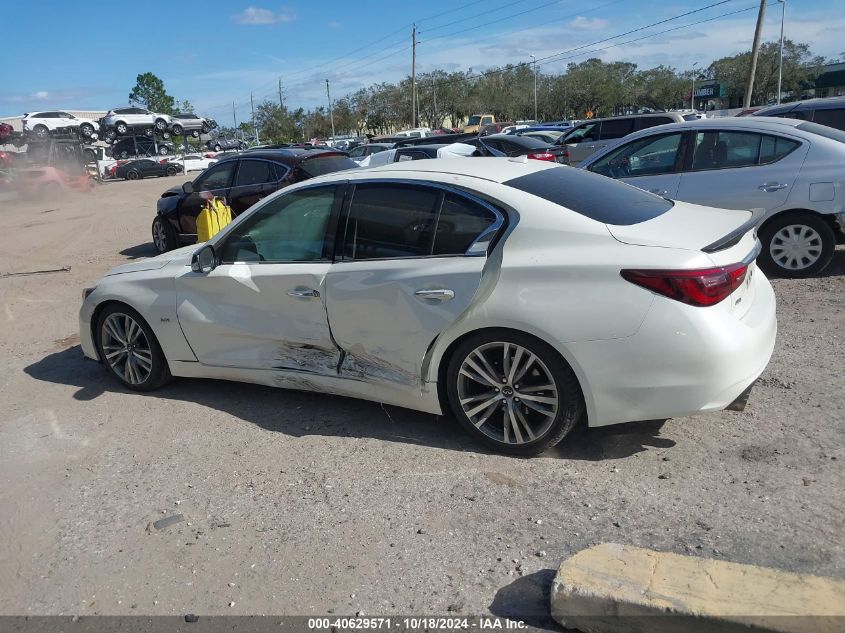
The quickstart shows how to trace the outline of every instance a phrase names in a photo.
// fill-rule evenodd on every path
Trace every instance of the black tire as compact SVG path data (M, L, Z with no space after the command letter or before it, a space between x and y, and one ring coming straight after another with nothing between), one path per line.
M201 130L203 134L207 134L210 132L211 128L209 124L205 122L202 125Z
M107 143L111 143L116 139L117 135L116 131L113 129L108 129L105 135L105 139Z
M165 131L161 133L161 138L167 140L171 138L171 132L167 131Z
M144 392L154 390L169 382L172 378L167 361L152 330L140 314L135 310L127 305L119 303L112 303L104 308L98 315L94 331L94 338L99 356L112 375L116 378L126 387L132 390ZM151 368L147 377L144 381L134 384L129 381L114 368L106 357L103 347L104 343L103 327L107 319L115 314L128 316L140 326L148 344L151 357Z
M117 134L121 135L125 135L128 131L128 127L126 123L122 122L118 122L115 126L115 130Z
M36 125L33 129L34 134L37 139L42 140L49 138L50 133L48 128L43 125Z
M823 218L808 212L790 212L776 215L763 226L759 233L762 249L757 261L759 265L768 275L789 278L803 278L817 274L826 268L832 259L836 244L836 237L832 228ZM789 251L789 244L784 241L785 235L794 235L796 231L805 239L807 257L801 257Z
M179 124L174 124L171 129L173 135L178 136L179 136L183 135L184 131L183 127Z
M177 174L179 170L175 167L168 167L166 170L166 175L169 176L173 176Z
M139 172L135 170L131 170L126 173L125 178L127 180L137 180L141 177L140 176Z
M165 156L169 154L170 152L169 148L165 146L159 146L158 153L161 156Z
M155 130L159 132L163 132L167 130L167 122L163 119L156 119L154 123Z
M221 147L219 144L215 144L214 147L214 151L219 152L220 152L222 148Z
M177 231L167 219L157 216L152 223L151 230L154 245L158 253L164 253L179 247L180 243Z
M88 138L92 137L95 132L94 127L90 124L85 123L80 126L80 131L83 137Z
M154 128L146 128L143 130L143 134L148 138L153 138L154 134Z
M201 133L197 130L193 130L190 134L193 138L199 138L200 134Z
M575 374L566 362L551 346L531 336L511 330L497 329L481 332L466 339L453 351L445 375L445 388L449 406L454 416L468 434L481 443L499 452L524 456L536 455L559 443L576 425L583 416L585 407L582 392ZM539 434L532 440L516 443L506 443L507 433L502 429L502 439L497 439L498 431L497 426L504 426L504 408L500 425L497 419L498 401L494 405L493 413L488 413L489 421L481 425L487 432L475 426L462 407L459 392L459 380L465 380L460 373L461 367L465 360L483 345L507 344L516 345L533 354L541 361L542 366L529 364L525 369L530 369L521 380L530 381L532 373L537 373L540 381L552 379L557 397L557 409L554 416L541 416L541 428L533 428ZM512 390L507 397L507 406L521 407L520 419L533 420L534 413L518 397L521 392ZM505 402L506 388L512 385L508 382L501 386L500 402ZM493 369L505 373L503 367L494 365ZM528 425L517 425L524 433ZM535 396L544 391L532 391ZM491 356L492 363L496 363L496 358Z

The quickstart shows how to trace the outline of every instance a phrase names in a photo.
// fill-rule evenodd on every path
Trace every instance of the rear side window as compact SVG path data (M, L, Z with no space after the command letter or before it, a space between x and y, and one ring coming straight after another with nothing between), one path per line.
M841 130L845 130L845 109L816 109L813 118L813 122L835 128Z
M669 117L664 117L659 116L655 117L641 117L639 124L639 129L645 129L656 126L661 125L667 124L675 122L675 120Z
M355 169L359 167L357 163L344 155L329 155L327 156L317 156L303 161L300 166L303 171L311 177L315 177L326 174L349 169Z
M692 167L693 171L746 167L770 163L781 159L797 147L799 143L790 139L748 132L723 131L698 132L696 136Z
M236 187L243 186L247 186L271 182L275 180L275 175L273 172L272 166L269 162L256 160L241 160L239 166L235 183Z
M497 218L490 210L470 200L450 193L445 196L437 221L432 255L459 255L467 253L474 241L485 231L494 224Z
M601 140L608 140L620 138L634 131L634 119L630 118L621 118L619 119L609 119L602 122L601 129Z
M794 140L775 136L764 135L761 142L759 164L763 165L775 162L781 159L798 147L800 143Z
M672 208L673 202L612 179L586 171L558 165L504 182L503 184L547 200L599 222L616 225L632 225L656 218Z

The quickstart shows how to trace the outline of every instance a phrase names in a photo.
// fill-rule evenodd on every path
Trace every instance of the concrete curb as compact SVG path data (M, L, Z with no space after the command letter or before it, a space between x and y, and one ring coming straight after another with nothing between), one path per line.
M845 582L749 565L692 557L609 543L583 550L562 563L552 584L551 597L551 614L565 628L573 628L588 633L711 633L768 631L782 633L837 633L845 630Z

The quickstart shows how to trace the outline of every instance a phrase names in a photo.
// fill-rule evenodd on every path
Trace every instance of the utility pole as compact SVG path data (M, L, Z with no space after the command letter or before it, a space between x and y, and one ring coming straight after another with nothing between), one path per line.
M752 95L754 84L760 44L761 33L764 21L767 0L761 0L757 20L752 49L751 64L747 85L744 97L744 107L749 108L751 104Z
M332 103L330 95L329 79L326 79L326 88L330 115L332 134L332 140L335 135L335 130L333 118L333 114Z
M535 55L531 54L530 56L532 60L533 71L534 81L534 121L537 122L538 120L538 113L537 90L537 81L536 60Z
M694 102L695 78L695 68L698 64L698 60L692 64L692 73L691 96L691 100L690 105L692 110L695 111Z
M260 143L258 131L255 121L254 104L252 91L250 95L251 109L251 114L254 133L256 144Z
M432 83L433 93L433 117L437 120L438 114L436 99L436 79L434 79ZM428 123L431 124L431 121Z
M237 130L237 123L235 106L235 102L233 100L233 115L234 129Z
M280 77L278 81L279 102L279 106L282 111L284 108L283 102L282 87L282 83Z
M412 31L412 128L417 128L416 100L416 80L415 76L416 58L416 27L414 23Z
M779 68L778 69L777 96L777 104L781 103L782 78L783 62L784 40L784 30L785 14L786 0L778 0L778 2L782 4L782 12L780 34Z

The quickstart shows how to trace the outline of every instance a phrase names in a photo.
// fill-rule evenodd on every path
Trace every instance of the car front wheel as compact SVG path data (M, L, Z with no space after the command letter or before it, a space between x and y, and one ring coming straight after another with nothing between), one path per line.
M174 249L178 247L178 236L176 231L169 221L159 216L154 219L152 226L152 236L154 245L158 253L163 253Z
M156 338L151 329L137 311L123 304L113 304L108 306L100 313L96 324L95 337L100 357L114 375L124 386L137 391L148 391L158 388L170 380L171 376L167 362Z
M125 123L121 122L116 124L115 129L117 133L121 135L125 135L128 131L128 127Z
M760 231L762 250L758 260L761 267L768 274L791 278L801 278L811 276L820 272L830 263L834 253L836 242L834 231L824 219L808 213L784 213L771 219Z
M140 173L134 170L133 170L126 173L126 179L129 180L136 180L140 178Z
M89 124L82 124L80 127L80 131L84 138L88 138L92 137L95 131L93 126Z
M451 410L464 429L478 441L500 452L521 455L536 455L560 442L581 419L584 409L582 392L573 371L554 349L535 338L509 330L490 330L470 337L459 345L451 357L446 374L447 395Z

